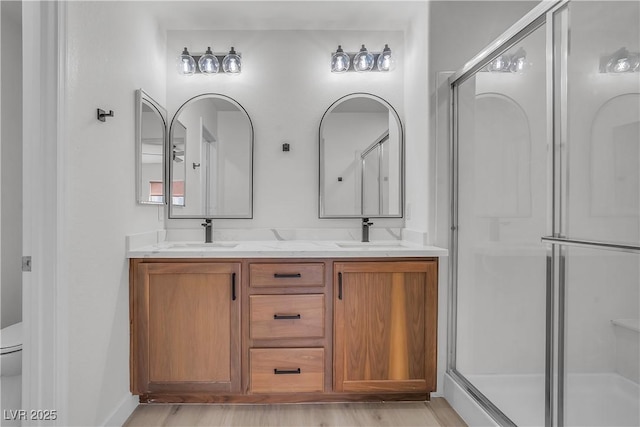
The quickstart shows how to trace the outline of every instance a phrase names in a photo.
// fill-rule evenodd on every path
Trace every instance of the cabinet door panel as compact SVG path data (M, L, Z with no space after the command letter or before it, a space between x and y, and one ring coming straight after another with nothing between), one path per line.
M214 382L230 382L230 374L229 346L230 340L230 302L231 294L228 276L212 274L184 274L174 274L152 275L149 282L149 358L150 366L149 378L150 382L191 381Z
M336 391L430 391L434 388L435 362L430 360L435 354L435 312L437 301L435 295L436 277L435 263L413 262L354 262L350 263L335 263L335 273L342 282L342 299L337 297L335 307L335 367L334 378ZM428 314L430 321L426 321Z
M134 382L133 391L137 394L157 392L236 392L240 390L240 264L226 263L141 263L136 266L135 288L133 305L136 338L133 343L136 356L132 371Z

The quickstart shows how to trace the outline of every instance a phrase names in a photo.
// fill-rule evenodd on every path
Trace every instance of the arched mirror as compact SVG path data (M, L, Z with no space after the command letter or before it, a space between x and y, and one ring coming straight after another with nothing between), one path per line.
M392 217L402 217L404 187L403 172L404 157L402 124L396 110L382 98L367 93L354 93L339 99L330 106L322 117L319 134L320 170L319 218L334 218L367 217L371 218Z
M253 141L254 135L252 123L245 109L233 99L223 95L210 93L197 96L184 103L176 113L171 123L168 151L170 180L171 184L169 188L171 203L169 209L169 218L252 218L253 192Z
M136 90L136 197L139 204L161 205L165 203L164 192L164 147L166 135L166 110L143 90Z

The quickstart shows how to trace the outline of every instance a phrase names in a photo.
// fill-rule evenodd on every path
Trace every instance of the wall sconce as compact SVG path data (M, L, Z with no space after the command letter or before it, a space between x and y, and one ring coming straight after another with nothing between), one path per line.
M382 52L369 52L363 43L361 49L357 52L344 52L340 44L336 52L332 53L331 62L331 72L336 73L342 73L350 71L361 72L375 71L386 72L393 70L395 66L395 59L387 43ZM351 64L353 64L353 68L349 69Z
M624 47L611 54L601 56L600 61L600 73L616 73L640 72L640 53L630 52Z
M232 46L229 53L216 53L212 52L209 46L203 55L196 55L192 56L185 47L182 53L178 58L178 63L177 68L179 74L187 76L197 74L213 75L220 72L230 74L239 74L241 71L241 54L237 53ZM220 64L222 64L222 70L220 70Z
M516 52L511 54L507 53L501 54L489 63L484 71L497 72L505 72L518 73L524 71L526 64L526 52L523 48L519 48Z

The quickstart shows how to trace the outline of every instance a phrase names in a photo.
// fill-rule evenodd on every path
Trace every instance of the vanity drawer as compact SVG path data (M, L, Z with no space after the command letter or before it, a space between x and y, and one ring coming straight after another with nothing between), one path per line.
M324 263L252 263L250 266L250 286L255 287L278 287L295 286L312 287L324 286Z
M250 339L306 338L324 338L324 314L325 310L323 294L312 294L310 295L253 295L249 296L250 306Z
M250 392L255 393L286 393L309 392L323 392L324 376L324 348L295 348L273 349L254 349L250 349Z

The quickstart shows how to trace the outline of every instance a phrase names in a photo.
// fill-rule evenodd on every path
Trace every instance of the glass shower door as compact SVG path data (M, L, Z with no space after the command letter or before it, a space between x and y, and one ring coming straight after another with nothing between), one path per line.
M640 123L640 1L571 2L555 16L555 39L560 42L556 49L561 59L557 64L556 75L565 76L566 86L557 96L558 104L566 106L566 117L561 126L563 211L560 235L569 242L558 242L565 268L563 275L564 280L563 353L562 361L564 414L560 418L566 426L640 426L640 405L639 382L640 354L638 343L640 332Z
M482 69L457 86L456 92L457 172L457 290L455 370L474 388L473 393L484 395L497 410L517 425L545 425L545 355L547 247L540 239L549 233L548 220L549 207L547 194L550 158L547 142L547 83L545 26L543 25L487 63Z

